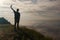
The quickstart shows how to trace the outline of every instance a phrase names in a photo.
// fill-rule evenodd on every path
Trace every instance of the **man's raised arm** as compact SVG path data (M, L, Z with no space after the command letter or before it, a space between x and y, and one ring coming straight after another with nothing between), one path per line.
M14 12L16 11L12 8L12 4L10 7Z

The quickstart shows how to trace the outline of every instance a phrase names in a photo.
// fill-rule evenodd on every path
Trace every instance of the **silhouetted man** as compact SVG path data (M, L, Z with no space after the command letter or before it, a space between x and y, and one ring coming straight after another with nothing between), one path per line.
M14 18L15 22L14 20L15 24L14 22L15 27L14 27L16 30L16 26L18 30L19 28L19 24L20 16L19 9L18 9L15 11L12 7L12 5L9 7L13 10L14 14Z

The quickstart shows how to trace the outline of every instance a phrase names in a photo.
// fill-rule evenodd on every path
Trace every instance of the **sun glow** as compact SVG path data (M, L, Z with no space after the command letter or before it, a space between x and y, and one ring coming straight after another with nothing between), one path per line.
M3 4L5 0L0 0L0 6L3 5Z

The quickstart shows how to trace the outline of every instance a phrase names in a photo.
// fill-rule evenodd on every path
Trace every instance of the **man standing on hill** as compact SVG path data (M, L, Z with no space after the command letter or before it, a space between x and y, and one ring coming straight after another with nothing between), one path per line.
M17 26L17 29L19 29L19 25L20 17L19 9L18 9L15 11L12 7L12 5L9 7L13 10L14 14L14 21L15 19L14 23L15 21L14 26L15 26L14 28L15 30Z

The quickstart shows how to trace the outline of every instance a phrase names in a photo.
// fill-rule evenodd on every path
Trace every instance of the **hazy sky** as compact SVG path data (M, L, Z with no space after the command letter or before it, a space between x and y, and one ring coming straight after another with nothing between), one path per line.
M20 24L25 25L33 25L33 24L38 22L36 21L43 20L60 20L59 16L60 18L60 0L51 0L53 1L49 0L0 0L0 17L4 17L5 18L13 24L14 18L13 20L14 16L13 12L10 8L11 3L12 4L14 9L16 10L18 7L20 9L21 17Z

